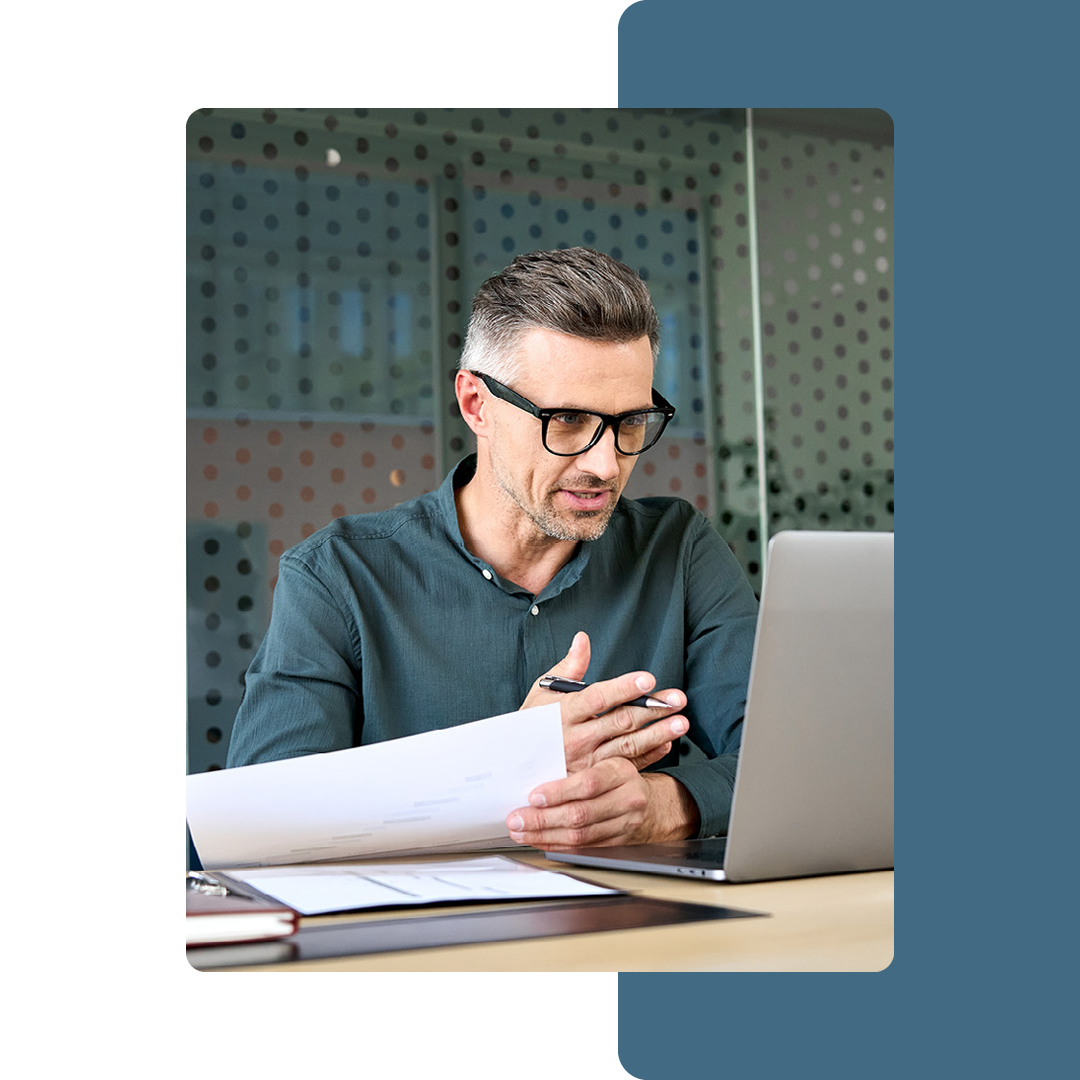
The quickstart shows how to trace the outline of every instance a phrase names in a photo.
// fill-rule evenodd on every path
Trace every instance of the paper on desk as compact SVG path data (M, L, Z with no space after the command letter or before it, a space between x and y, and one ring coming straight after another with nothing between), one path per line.
M315 866L264 868L230 871L228 877L248 884L305 915L388 906L429 904L450 901L469 903L483 901L597 896L617 894L619 890L602 887L561 873L542 870L501 856L435 862L326 864Z
M509 846L505 817L513 809L527 805L528 793L540 783L566 777L559 705L552 704L394 740L328 753L190 775L187 779L188 826L204 868L271 866L354 858L364 856Z

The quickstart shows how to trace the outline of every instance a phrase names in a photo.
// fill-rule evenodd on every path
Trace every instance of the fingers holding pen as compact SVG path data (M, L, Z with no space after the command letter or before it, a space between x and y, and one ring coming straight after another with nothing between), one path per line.
M594 743L594 735L588 735L588 758L592 764L611 758L626 758L639 770L663 758L671 751L673 742L688 732L689 724L684 716L669 717L649 722L650 718L646 718L646 726L629 730Z
M605 714L612 716L614 710L625 705L647 708L683 708L686 703L686 698L682 691L675 689L654 693L655 679L647 670L623 674L615 678L584 685L578 692L579 696L580 718L600 717ZM625 721L612 720L612 735L625 725Z
M567 654L535 682L521 708L526 708L559 701L562 720L567 771L579 771L608 758L623 756L639 770L660 760L670 752L674 740L687 733L689 724L685 717L672 714L686 706L686 694L675 688L655 692L656 678L647 671L630 672L611 679L588 684L584 682L591 656L591 644L587 632L579 631L572 640Z
M688 732L690 724L684 716L670 714L686 705L686 696L681 690L672 689L649 695L652 699L666 701L663 707L645 707L626 703L651 691L656 681L648 672L637 672L593 685L575 694L569 694L563 709L564 739L567 750L567 769L573 771L612 757L625 757L639 770L663 758L671 749L672 742Z
M677 689L651 694L656 680L648 671L629 672L616 678L592 683L583 682L591 659L591 643L587 633L579 631L574 636L567 654L535 681L521 708L525 708L558 700L554 695L582 694L572 705L568 698L562 698L564 721L579 722L611 711L620 705L629 704L655 708L682 708L686 702L685 695Z

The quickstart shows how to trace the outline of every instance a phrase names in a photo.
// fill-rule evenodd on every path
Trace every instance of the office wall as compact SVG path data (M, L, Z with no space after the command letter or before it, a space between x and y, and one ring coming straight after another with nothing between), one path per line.
M892 146L875 147L850 140L826 140L761 128L755 134L767 456L769 533L785 528L892 529L893 401L893 317Z
M759 589L761 578L757 413L764 412L768 528L892 528L892 149L862 140L758 127L748 148L742 110L716 110L687 117L652 110L199 110L188 120L188 584L190 771L221 766L246 667L267 625L279 554L337 516L385 508L433 488L472 444L453 400L452 381L475 288L520 251L585 244L633 265L650 285L663 327L656 385L679 409L668 435L638 463L628 494L679 494L712 518ZM751 276L750 195L758 213L760 331L756 348ZM755 395L755 355L761 358L762 395Z

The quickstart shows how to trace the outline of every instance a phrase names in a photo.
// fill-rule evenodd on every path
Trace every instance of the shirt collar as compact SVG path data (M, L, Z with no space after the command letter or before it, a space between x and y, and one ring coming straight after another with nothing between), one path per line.
M466 547L461 535L454 492L469 482L476 473L477 454L470 454L458 462L451 470L437 491L436 498L450 539L464 557L482 573L486 572L507 593L527 595L526 591L513 582L501 578L490 564L474 556ZM541 599L546 600L552 598L578 581L589 561L590 549L597 541L579 543L574 554L555 576L541 594Z

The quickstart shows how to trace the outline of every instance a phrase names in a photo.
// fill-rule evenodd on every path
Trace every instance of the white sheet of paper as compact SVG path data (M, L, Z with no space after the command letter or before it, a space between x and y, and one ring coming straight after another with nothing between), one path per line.
M566 777L559 705L551 704L395 740L326 753L187 776L187 820L198 855L205 869L285 865L379 855L510 846L504 818L513 809L528 805L528 793L541 783Z
M229 877L248 884L305 915L397 905L418 905L446 901L465 903L487 900L505 900L612 895L618 891L497 856L438 862L322 864L317 866L266 868L230 871Z

